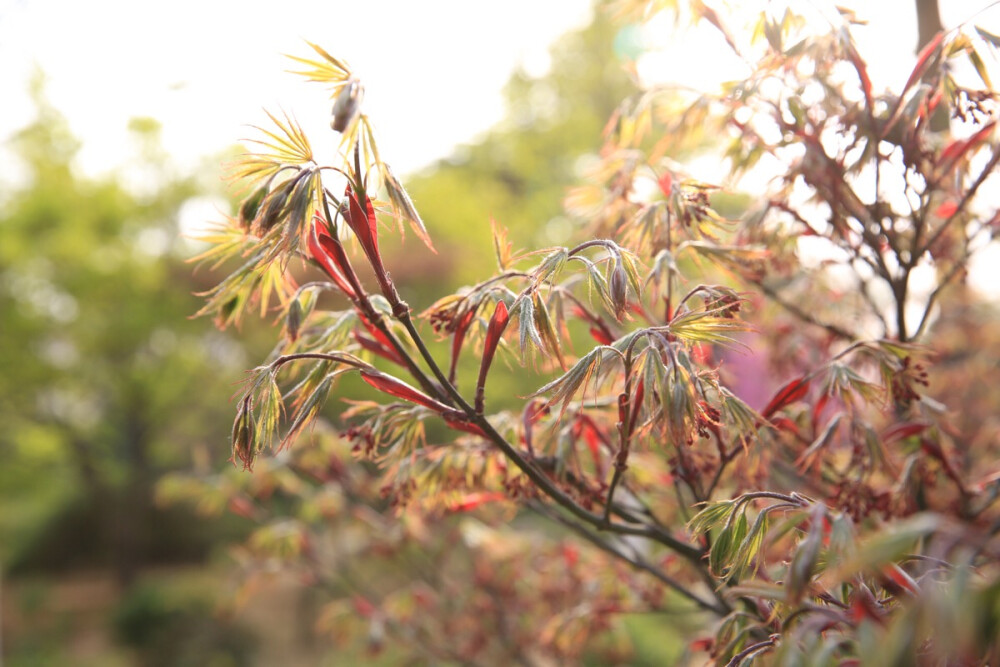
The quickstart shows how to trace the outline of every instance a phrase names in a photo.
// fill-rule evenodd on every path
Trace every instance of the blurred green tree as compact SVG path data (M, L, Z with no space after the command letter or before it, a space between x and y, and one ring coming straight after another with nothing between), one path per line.
M482 256L492 254L491 217L509 229L516 245L563 243L572 230L563 213L562 200L568 187L579 181L579 158L595 151L595 140L621 100L635 90L615 50L618 28L605 11L595 11L592 23L563 37L550 48L551 63L548 73L535 77L520 69L513 74L505 89L507 112L505 119L475 142L459 148L453 155L437 162L431 168L407 181L407 186L424 219L435 229L435 242L441 249L441 257L454 258L455 286L475 279L481 270Z
M199 288L182 257L191 250L177 233L180 208L205 189L195 176L177 177L159 145L157 122L145 118L131 123L138 156L123 172L98 179L83 178L73 167L78 145L62 116L45 99L40 76L32 85L38 116L9 142L26 178L23 185L6 193L0 218L0 312L4 313L0 343L0 447L5 465L0 466L0 557L11 570L113 564L121 583L130 583L139 565L151 558L162 560L191 557L204 550L208 536L202 524L181 520L181 512L155 509L151 501L154 482L166 469L188 464L200 444L223 442L225 435L215 425L222 423L232 374L244 355L224 334L205 331L202 323L189 322Z

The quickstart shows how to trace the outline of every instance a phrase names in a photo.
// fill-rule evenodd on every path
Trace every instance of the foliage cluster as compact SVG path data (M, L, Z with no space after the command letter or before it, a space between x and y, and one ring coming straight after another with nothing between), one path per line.
M380 251L380 219L408 227L433 251L430 236L405 189L384 161L360 102L363 91L347 64L315 45L301 72L330 89L341 145L333 164L321 162L292 118L279 118L235 170L249 185L240 213L213 233L205 261L240 260L239 268L209 293L202 313L233 325L251 308L282 313L282 338L270 357L246 377L232 432L233 458L254 476L175 481L162 492L232 509L263 524L242 552L248 571L264 572L276 562L292 563L331 595L319 625L337 636L362 623L373 648L388 640L423 655L464 663L626 657L620 619L631 613L688 611L700 624L688 656L737 666L758 658L789 664L988 664L1000 659L996 438L953 416L966 407L931 391L932 376L953 387L955 376L936 366L949 294L959 303L970 298L960 283L972 253L998 233L997 205L987 195L1000 154L994 138L995 97L989 67L1000 39L969 25L939 35L922 50L907 81L895 93L875 91L851 35L853 17L845 13L821 30L800 15L764 13L746 40L701 2L692 2L693 19L712 25L753 69L749 77L708 96L652 88L624 100L605 128L603 147L588 182L568 195L567 209L582 222L577 244L521 252L494 226L495 274L432 303L415 319ZM734 220L713 209L714 186L691 179L672 156L698 131L722 137L734 175L763 166L775 173L768 190ZM491 389L499 357L541 376L517 409L499 408ZM369 386L376 398L349 402L338 433L319 417L333 386L355 376ZM612 9L631 21L648 16L663 3L619 2ZM942 110L954 119L951 132L932 131L930 119ZM766 400L749 400L768 376L778 379ZM736 371L754 363L767 370L748 384ZM400 566L392 577L370 567L378 560ZM933 286L917 290L918 274Z

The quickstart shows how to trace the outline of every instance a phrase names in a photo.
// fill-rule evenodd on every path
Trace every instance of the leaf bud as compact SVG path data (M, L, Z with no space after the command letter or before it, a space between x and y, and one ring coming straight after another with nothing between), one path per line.
M258 210L258 214L255 218L254 225L254 233L263 236L273 227L277 224L285 210L285 206L288 200L290 190L288 183L284 183L277 189L269 193L263 200Z
M268 186L264 185L254 191L244 199L240 206L238 216L238 220L241 226L245 230L249 230L260 208L260 206L268 192Z
M303 311L302 306L298 298L294 298L289 305L286 320L286 329L288 337L291 342L295 342L298 338L303 318Z
M237 459L242 463L244 470L252 470L255 454L255 425L253 417L252 403L249 399L245 399L240 402L240 407L235 418L232 433L232 444L233 456L231 460L235 463Z
M342 88L332 108L331 128L338 132L345 132L359 114L361 105L364 95L364 88L358 79L351 78Z
M609 296L615 312L615 317L620 321L627 307L627 294L628 278L625 270L620 261L615 260L611 268L608 282Z

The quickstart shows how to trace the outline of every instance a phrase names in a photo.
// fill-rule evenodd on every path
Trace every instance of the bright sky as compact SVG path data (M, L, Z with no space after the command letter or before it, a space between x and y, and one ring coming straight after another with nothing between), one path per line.
M252 133L245 125L265 123L263 108L293 112L306 128L328 133L329 101L322 87L285 73L292 63L281 54L313 55L304 40L313 41L348 61L366 85L366 109L376 125L385 159L404 173L449 153L456 144L468 141L503 117L501 89L517 63L539 73L545 71L548 45L562 33L587 23L590 15L589 0L474 2L458 0L285 0L281 2L194 0L145 1L137 0L0 0L0 98L0 138L31 120L31 109L25 94L27 77L37 63L49 77L49 97L84 141L81 164L87 172L100 172L121 162L128 153L126 124L132 116L151 116L163 122L166 149L183 163L229 146Z
M349 62L366 87L365 109L376 125L383 158L404 174L449 154L456 145L472 140L503 117L501 89L518 64L534 75L546 72L549 44L566 31L586 24L591 14L590 0L505 0L497 2L458 0L240 0L172 0L163 3L138 0L0 0L0 142L32 118L25 85L35 65L47 74L49 99L68 117L73 130L84 142L80 165L87 173L100 173L121 164L131 154L126 123L134 116L152 116L162 123L165 148L183 169L254 134L246 125L267 123L262 108L293 112L311 137L333 136L328 128L330 104L324 89L285 72L292 65L282 54L311 55L303 40L314 41ZM877 90L904 81L915 44L916 24L913 0L839 0L871 23L855 33ZM649 78L697 85L733 75L731 64L719 58L718 34L708 31L671 37L669 47L647 56L638 71ZM939 0L945 27L957 25L991 3L986 0ZM992 8L975 21L1000 34L1000 9ZM0 150L0 179L16 176L8 156ZM810 0L810 6L831 12L833 2ZM740 27L739 17L726 14L725 19ZM730 3L742 10L758 3ZM990 262L1000 266L997 248Z
M253 133L245 125L265 123L262 108L292 111L309 131L326 132L329 104L320 85L308 85L284 72L291 63L280 54L310 55L305 39L318 43L349 62L366 85L366 110L375 122L386 158L400 172L410 171L449 153L456 144L469 141L503 117L501 88L518 63L533 73L545 73L548 45L561 34L588 22L590 0L471 2L464 0L289 0L279 3L256 0L174 0L154 3L135 0L0 0L0 90L4 101L0 121L0 139L30 120L31 109L24 91L32 68L39 65L49 77L49 96L84 142L81 164L87 172L100 172L120 163L128 153L126 125L131 116L151 116L163 122L166 148L182 165L218 151ZM905 77L907 64L897 56L911 53L916 39L913 0L843 1L872 23L857 34L877 87ZM646 58L645 72L696 84L730 72L712 42L699 34L673 39L672 48ZM940 0L945 25L955 25L988 4L983 0ZM999 11L985 15L996 25ZM813 0L817 8L830 4Z

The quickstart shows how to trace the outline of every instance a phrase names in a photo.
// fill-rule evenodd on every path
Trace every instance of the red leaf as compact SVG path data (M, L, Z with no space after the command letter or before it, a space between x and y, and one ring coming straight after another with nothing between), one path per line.
M450 511L463 512L470 511L484 504L505 499L504 493L496 492L477 492L467 494L460 500L449 504Z
M696 343L692 348L691 355L693 360L697 363L703 365L708 365L712 364L712 350L711 346L701 343Z
M348 265L346 256L340 243L336 241L322 228L323 220L318 216L314 218L313 230L308 239L308 248L312 257L343 293L354 299L355 293L341 273L346 273L345 269Z
M952 168L969 150L980 143L993 131L996 121L990 121L974 134L965 140L957 140L952 142L945 147L938 157L936 167L941 171L946 172Z
M613 340L607 332L597 327L590 327L589 332L594 340L603 345L609 345L613 343Z
M786 417L778 417L770 420L772 425L779 430L785 431L797 436L800 436L800 431L796 423Z
M383 358L402 366L406 365L404 360L394 349L387 347L375 340L362 335L355 331L354 337L361 347Z
M387 289L388 277L384 267L378 246L377 225L374 208L370 198L366 194L364 208L361 204L356 193L348 185L345 194L349 201L349 209L346 213L345 218L348 224L357 237L362 248L371 265L377 280L385 293Z
M778 410L794 402L802 399L808 391L809 387L809 380L804 377L792 380L782 387L775 395L761 413L765 418L769 418Z
M364 598L358 595L355 595L352 600L355 609L363 618L370 618L376 613L376 606Z
M633 433L636 425L637 421L644 397L644 382L641 378L637 384L635 394L632 401L632 410L629 422L629 433Z
M604 473L604 462L600 454L600 450L602 443L610 451L610 446L599 431L597 426L590 417L581 413L577 413L572 432L572 436L575 440L582 437L593 459L594 465L599 477L602 477Z
M345 194L349 201L349 209L346 219L349 225L359 239L366 254L372 253L378 257L377 221L371 199L366 196L365 206L363 208L356 193L348 185Z
M576 565L579 559L579 550L573 545L564 543L562 546L562 553L565 563L568 568L572 568Z
M852 45L848 50L847 55L859 75L868 110L872 109L872 84L867 72L866 64L857 52Z
M449 371L449 381L454 383L456 374L458 357L459 357L466 333L474 318L478 305L471 309L463 315L456 325L452 340L450 370Z
M715 642L713 637L703 637L691 641L689 644L689 649L693 652L705 652L710 651L713 647Z
M597 458L599 455L600 440L597 432L591 423L583 423L581 429L581 434L584 439L589 451L593 457Z
M951 199L940 204L935 210L935 215L940 218L947 219L954 215L958 208L958 204Z
M812 414L812 419L814 428L818 428L822 414L830 398L830 394L823 393L817 400L813 407Z
M895 563L892 563L883 567L881 572L888 581L903 590L915 595L919 592L919 586L913 578Z
M613 336L601 317L596 316L577 305L571 311L574 316L584 320L592 325L590 329L591 336L598 342L605 345L611 344L614 340Z
M402 381L394 377L375 371L362 370L360 374L364 381L375 388L390 395L418 404L440 413L452 410L450 408Z
M908 438L921 432L928 428L929 424L916 422L906 422L893 425L884 430L881 436L883 442L887 444Z
M362 323L376 341L383 346L394 351L392 343L388 336L363 315L359 313L359 317Z
M249 519L255 519L257 515L256 509L252 502L247 498L243 496L237 496L230 498L228 504L228 508L230 512L238 516Z
M945 35L943 31L937 34L921 51L918 57L916 64L909 77L903 89L904 93L919 79L921 78L926 71L931 57L940 45Z
M535 400L528 403L522 414L522 419L523 439L526 447L530 454L534 455L533 444L533 424L540 420L544 416L549 414L550 410L544 401Z
M672 193L672 174L669 172L665 172L658 178L658 184L662 192L665 196L670 197Z
M453 429L473 434L486 438L488 435L478 425L457 417L449 416L444 416L443 418L447 425Z
M850 607L849 612L852 619L856 624L866 619L872 620L883 626L885 622L872 594L867 588L862 587L855 590L850 602Z
M477 384L476 407L478 412L482 412L483 408L485 381L497 347L508 322L509 316L505 302L498 301L496 308L488 326L484 346L479 376Z

